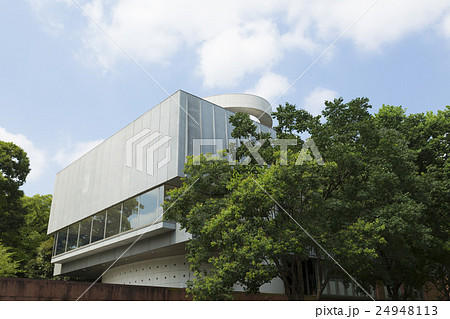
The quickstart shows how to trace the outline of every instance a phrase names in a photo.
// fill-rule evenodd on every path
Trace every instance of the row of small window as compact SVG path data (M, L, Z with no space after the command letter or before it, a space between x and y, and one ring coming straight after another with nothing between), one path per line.
M162 205L164 198L164 185L133 198L127 200L98 213L79 222L71 225L57 232L55 236L53 255L57 255L118 234L123 232L150 224L158 220L162 213ZM165 188L168 189L167 184Z

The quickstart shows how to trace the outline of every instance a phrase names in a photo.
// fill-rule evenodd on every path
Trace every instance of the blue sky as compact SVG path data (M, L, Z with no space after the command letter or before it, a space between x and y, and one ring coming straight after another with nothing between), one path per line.
M32 171L23 189L27 195L52 193L55 174L70 163L163 100L180 88L200 97L225 93L243 92L259 94L275 105L289 101L318 115L325 100L341 96L346 100L361 96L368 97L375 112L382 104L401 105L411 112L437 111L450 103L450 2L446 0L339 0L329 0L205 1L153 0L23 0L0 2L0 140L12 141L24 148L31 160ZM298 80L300 75L341 35L340 40ZM121 50L118 44L146 69L159 84L155 83L131 58ZM296 83L278 100L279 96L297 79ZM111 40L102 28L116 41Z

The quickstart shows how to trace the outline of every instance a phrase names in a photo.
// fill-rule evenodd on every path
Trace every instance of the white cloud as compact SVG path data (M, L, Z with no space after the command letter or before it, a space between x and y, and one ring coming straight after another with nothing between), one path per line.
M314 44L320 44L325 45L330 43L343 33L356 19L360 18L357 22L345 35L345 39L351 39L357 49L371 51L378 51L386 44L392 43L412 33L421 31L439 24L445 13L450 11L450 4L448 0L436 0L431 2L427 0L398 0L394 1L378 0L373 7L374 0L343 0L339 1L331 0L322 0L318 1L289 1L287 19L294 28L286 33L289 34L294 31L305 36L307 40L312 40Z
M114 39L118 41L129 53L143 63L171 64L175 55L180 58L184 49L197 54L198 66L192 68L199 74L205 87L227 88L236 87L250 74L262 76L277 66L287 51L301 50L315 57L350 26L374 1L370 0L319 0L315 1L301 0L269 0L265 1L249 0L230 0L226 2L199 0L186 1L178 0L91 0L82 3L86 9ZM352 42L357 50L369 52L380 52L385 45L393 43L411 34L427 30L441 30L444 35L450 34L449 22L450 4L449 0L399 0L393 1L379 0L343 38ZM100 66L103 71L112 70L117 63L128 57L86 16L83 21L84 29L73 31L77 36L81 36L83 47L79 49L78 56L84 60ZM59 11L55 12L54 0L28 0L43 19L49 18L49 27L58 30L63 29L63 14L59 14L63 3L71 6L70 13L73 17L75 6L71 0L57 0Z
M61 167L65 167L79 158L104 141L102 138L98 140L83 142L71 143L62 148L56 152L52 159L56 163Z
M6 129L0 127L0 141L11 142L22 148L26 152L30 162L31 171L27 178L27 182L37 180L43 174L47 167L47 157L45 151L36 147L32 141L28 139L25 135L18 133L17 134L6 131Z
M440 24L439 29L444 36L448 38L450 38L450 11L442 21L441 26Z
M246 74L270 70L282 57L282 51L278 44L278 35L277 27L274 23L265 20L246 23L242 26L226 30L212 39L205 42L199 52L200 58L199 69L204 81L205 87L233 87L242 80Z
M268 72L262 76L254 87L246 91L246 93L251 93L263 97L271 103L283 93L288 89L291 84L288 78L279 74L271 73L273 72Z
M317 87L305 98L304 103L304 108L314 115L319 115L325 107L324 101L331 101L339 97L338 92L328 89L320 87Z
M49 33L53 35L57 35L64 31L65 27L64 22L64 18L61 14L57 14L56 12L60 13L63 12L62 8L73 5L73 1L69 0L25 0L27 1L39 20L43 23L44 29Z

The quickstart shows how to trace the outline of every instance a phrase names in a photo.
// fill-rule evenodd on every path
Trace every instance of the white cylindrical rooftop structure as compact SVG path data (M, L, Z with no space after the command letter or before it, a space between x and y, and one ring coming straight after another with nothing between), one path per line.
M271 128L272 127L271 106L269 102L263 98L255 95L250 94L238 93L232 94L224 94L211 96L203 98L203 99L220 106L224 108L233 112L240 112L255 116L260 122L262 124Z

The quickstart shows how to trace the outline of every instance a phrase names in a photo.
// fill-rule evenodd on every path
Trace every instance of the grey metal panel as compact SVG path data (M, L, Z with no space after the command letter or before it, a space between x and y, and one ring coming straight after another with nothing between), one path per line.
M201 135L202 139L214 139L214 131L213 126L214 122L213 113L213 105L205 101L201 101ZM215 147L211 145L204 145L200 148L202 153L209 153L213 154L216 153Z
M146 113L151 115L150 118L149 128L153 131L158 132L160 131L160 118L161 108L161 104L159 104L153 108L151 114L150 112Z
M114 204L122 201L147 190L155 187L169 179L176 177L179 171L178 162L178 113L179 109L178 102L181 93L177 93L121 130L57 174L48 230L51 233L94 214ZM126 167L126 148L127 140L140 133L143 128L148 128L152 131L159 131L163 135L171 135L171 161L161 168L161 172L157 171L157 166L153 175L147 174L145 157L143 161L143 171L137 171L136 166L136 145L142 138L133 143L133 159L131 167ZM160 161L159 156L165 155L165 146L155 151L155 162ZM164 105L164 111L161 113L161 105Z
M180 118L179 113L185 113L180 106L180 92L179 92L173 96L176 97L176 100L170 99L170 106L168 131L168 135L171 139L168 144L170 148L170 161L167 165L167 179L170 179L174 177L179 176L179 165L184 166L184 163L179 163L180 137ZM161 152L165 152L165 149L161 149ZM184 138L183 140L183 146L184 144Z
M182 175L186 153L192 156L193 138L208 138L221 137L225 135L223 128L227 129L227 135L231 137L232 126L228 122L228 117L233 113L185 92L179 91L121 130L57 174L48 230L51 233L103 210L113 205L157 186L171 179ZM131 167L127 167L126 142L144 129L161 133L161 138L165 136L171 137L167 144L155 149L154 174L148 174L145 160L146 150L153 145L154 141L144 146L142 162L144 167L140 172L136 167L136 145L148 136L144 134L132 144L132 160ZM165 157L169 147L171 160L158 170L157 163ZM188 117L180 105L188 112Z
M51 206L51 211L58 211L59 205L60 207L61 200L58 201L58 200L55 201L56 190L63 188L60 186L61 176L60 174L57 174L55 180L54 190L53 194L54 193ZM49 220L49 225L48 226L49 228L53 226L53 225L50 224L51 220ZM53 220L54 221L54 218Z
M187 145L186 141L187 139L187 122L188 118L186 110L186 102L187 96L185 92L179 91L179 104L180 102L178 113L178 134L177 138L178 140L177 149L178 155L177 159L178 163L178 170L177 174L182 177L185 161L186 163ZM172 135L172 130L171 133Z
M197 139L201 138L200 115L200 99L197 98L191 95L188 95L187 98L188 125L188 155L193 155L193 139Z
M100 211L101 204L100 200L102 199L100 197L101 189L106 186L102 182L102 167L103 163L102 160L104 149L104 143L102 143L96 151L91 153L96 157L93 160L93 165L95 168L93 172L94 178L94 185L90 195L93 207L99 207L98 211ZM71 200L71 203L75 203L75 200ZM95 208L91 213L96 212ZM70 206L67 210L70 211ZM72 187L73 185L68 184Z
M110 172L108 180L108 185L112 185L110 192L111 198L120 198L120 196L122 189L123 170L113 169L122 165L125 168L125 157L123 152L112 152L111 157L110 168ZM125 138L124 134L120 135L116 134L116 135L112 136L112 144L111 146L112 150L117 150L120 146L125 144Z
M66 168L65 173L61 175L61 182L60 184L61 188L61 192L59 196L58 197L54 196L61 201L60 202L58 206L59 211L64 212L66 209L65 205L68 203L67 199L68 193L67 191L69 179L69 170L70 169ZM66 220L62 219L62 226L66 226L67 225ZM66 216L58 216L63 218Z
M148 128L150 129L152 133L157 132L162 133L161 128L163 127L163 123L161 123L161 113L163 112L162 107L163 102L154 107L151 112L152 113L148 112L150 115L149 120L150 120ZM158 182L153 175L146 174L147 185L156 185ZM155 169L155 165L153 165L154 170ZM158 174L160 173L158 170Z
M130 178L127 190L124 194L126 198L138 193L143 190L145 190L145 186L147 181L146 165L146 161L145 150L142 154L142 157L138 158L137 151L137 144L136 147L133 147L134 157L136 160L135 166L136 168L139 160L141 160L143 165L142 170L134 169L130 169ZM143 128L142 123L142 116L133 122L133 137L141 132Z
M127 199L129 192L129 186L131 182L131 172L135 169L136 165L136 157L132 155L132 167L126 166L126 161L125 157L123 161L120 166L123 167L123 176L120 182L121 184L121 190L120 199ZM126 141L133 137L134 133L134 122L131 122L123 131L122 129L122 134L117 133L120 135L124 135L125 142L122 145L122 152L126 154L126 149L124 152L123 148L126 148ZM133 147L132 153L135 154L135 151ZM120 148L117 149L120 151Z
M86 156L83 156L78 162L78 166L77 175L79 176L79 180L80 182L78 186L78 191L80 198L84 197L89 191L89 175L86 170ZM84 211L88 210L87 200L82 200L79 205L79 209L80 211Z
M110 138L104 142L102 146L103 150L100 154L99 162L101 163L101 175L100 184L102 185L99 190L98 198L99 202L99 205L106 208L105 205L109 206L108 204L112 202L113 197L112 187L108 187L109 183L109 177L114 168L110 167L110 160L114 153L112 150L112 139Z
M171 109L172 99L167 99L161 103L160 124L161 122L159 133L160 131L161 135L156 142L163 142L164 139L171 138L167 143L163 144L158 148L154 151L155 159L159 159L162 160L166 158L166 150L168 150L171 161L173 160L172 156L175 149L173 146L173 142L177 138L174 136L170 136L169 128L171 124L171 121L175 121L175 124L178 121L176 117L171 118ZM155 160L153 164L155 171L158 170L158 174L154 176L156 184L162 183L168 179L168 165L163 165L159 170L158 165L159 160Z
M224 147L226 147L226 143L227 139L226 134L226 126L225 128L226 120L226 113L225 109L222 108L217 106L214 106L214 120L215 138L220 139L222 139Z

